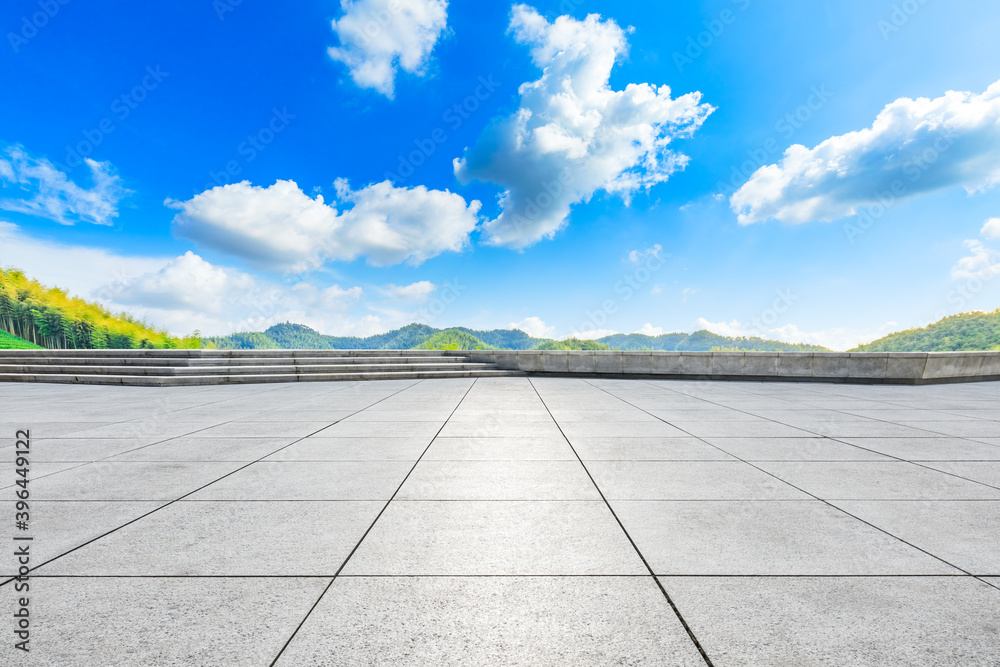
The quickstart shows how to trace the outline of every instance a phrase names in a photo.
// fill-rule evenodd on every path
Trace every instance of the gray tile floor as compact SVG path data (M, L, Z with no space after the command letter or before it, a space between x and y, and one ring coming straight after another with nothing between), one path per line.
M54 385L0 385L0 494L6 494L6 540L14 536L14 431L31 428L31 654L12 648L15 561L10 546L0 549L0 616L6 620L0 664L51 665L790 665L1000 665L1000 383L914 387L781 383L501 378L153 389Z

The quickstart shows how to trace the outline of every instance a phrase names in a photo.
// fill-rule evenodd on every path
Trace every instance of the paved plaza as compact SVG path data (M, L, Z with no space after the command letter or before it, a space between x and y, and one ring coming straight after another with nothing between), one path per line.
M239 665L652 665L693 666L1000 665L1000 383L910 386L518 377L508 378L148 388L30 384L0 384L4 549L0 665ZM30 593L15 592L15 506L15 430L30 428ZM14 649L14 615L21 596L30 596L30 654Z

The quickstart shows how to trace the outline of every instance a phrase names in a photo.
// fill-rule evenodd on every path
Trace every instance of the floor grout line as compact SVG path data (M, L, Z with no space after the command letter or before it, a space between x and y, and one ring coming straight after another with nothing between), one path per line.
M305 436L274 451L254 461L248 463L177 498L167 501L162 499L148 502L163 502L165 504L79 545L34 567L28 572L32 574L38 569L50 563L90 544L167 507L183 500L189 496L194 494L215 483L247 468L254 464L303 440ZM387 399L423 381L419 380L377 401L377 403ZM0 582L0 588L14 581L12 577Z
M280 659L282 655L297 635L312 613L320 603L333 584L369 534L388 508L420 462L423 457L433 444L437 436L447 425L448 421L446 419L397 487L392 495L379 512L336 571L330 581L293 631L270 664L270 667L274 667ZM478 378L472 378L472 382L451 413L453 415L476 385Z
M538 389L529 377L528 382L546 409L568 445L572 450L577 459L597 491L608 510L612 515L650 575L705 663L709 667L713 667L713 663L692 629L642 553L602 491L585 463L580 457L575 448L552 413Z
M815 499L822 502L826 505L892 538L937 560L967 575L972 576L968 571L906 540L884 529L849 512L843 508L833 504L830 500L822 498L758 466L735 455L730 452L726 452L746 464ZM634 407L638 407L633 404L585 380L589 384L613 397ZM723 451L721 448L706 441L702 438L698 438L707 444ZM660 420L682 431L684 430L667 421L668 420ZM706 399L701 399L709 403L716 404ZM774 420L768 420L780 424L781 422Z

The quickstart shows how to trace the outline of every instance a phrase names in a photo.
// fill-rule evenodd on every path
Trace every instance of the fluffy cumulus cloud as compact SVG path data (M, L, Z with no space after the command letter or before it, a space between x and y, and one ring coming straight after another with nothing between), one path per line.
M996 249L977 239L969 239L962 243L969 250L970 254L962 258L952 267L951 276L954 280L968 280L989 279L1000 275L1000 250ZM989 240L1000 240L1000 218L990 218L983 226L980 233L983 239Z
M991 239L1000 239L1000 218L992 218L986 221L986 222L981 230L981 234L984 238Z
M425 280L413 283L409 285L401 286L393 284L386 285L382 290L385 295L389 298L396 301L413 302L422 302L427 301L430 296L438 287L433 283Z
M118 203L129 193L109 163L85 159L92 185L88 188L73 182L67 175L46 159L31 156L20 146L10 146L0 154L0 209L44 217L65 225L81 222L110 226L118 214Z
M831 220L857 214L860 207L890 202L929 191L960 186L971 193L987 189L1000 182L1000 80L981 94L951 91L935 99L900 98L887 106L877 117L872 127L828 139L811 149L796 144L787 149L780 163L761 167L730 199L731 207L742 225L774 219L789 224Z
M519 322L508 324L508 328L520 330L532 337L537 338L552 338L555 336L556 328L548 325L540 318L532 316L524 319Z
M663 335L664 331L662 327L655 327L650 323L646 323L643 327L634 333L653 337L657 337Z
M346 65L355 84L360 87L373 89L391 99L394 95L396 73L399 68L410 73L419 74L424 70L431 53L447 24L447 0L341 0L342 16L333 21L333 29L341 44L328 49L331 58Z
M478 221L479 201L467 203L460 195L424 187L396 188L388 180L353 192L344 180L337 181L339 203L350 207L342 211L324 201L323 196L309 197L294 182L278 180L273 186L261 187L245 182L215 187L183 202L167 200L166 204L180 211L174 218L175 229L180 236L270 268L301 270L316 268L326 261L349 261L363 256L371 265L382 266L407 262L416 265L443 252L462 250Z
M256 280L246 274L214 266L197 255L189 251L183 255L172 260L156 271L129 278L125 278L108 285L104 293L107 298L117 303L160 309L186 309L209 313L221 313L233 302L254 289Z
M109 283L117 282L157 270L169 261L169 256L128 256L103 248L72 245L36 238L27 234L14 224L0 220L0 266L18 268L44 284L58 286L67 290L72 294L87 298L99 297L98 288Z
M288 321L305 324L326 333L366 335L406 323L401 321L387 320L371 312L364 300L364 290L359 286L342 287L336 284L323 287L304 281L288 284L277 283L230 268L214 265L191 251L153 270L139 275L117 279L95 290L105 302L126 307L129 311L176 332L186 333L196 329L213 334L222 334L234 331L262 330L276 323Z
M500 198L501 214L484 225L491 243L520 249L553 235L566 224L572 205L589 200L598 190L620 196L628 203L633 194L664 181L687 164L689 158L669 148L674 139L691 135L714 109L700 102L701 94L696 92L672 99L670 87L630 83L623 91L609 88L609 78L615 62L627 52L626 32L613 21L593 14L582 21L563 15L551 23L527 5L515 5L509 26L517 42L530 47L533 62L542 72L540 79L520 85L520 107L511 116L494 119L472 148L454 162L455 173L463 184L475 180L494 183L505 189Z

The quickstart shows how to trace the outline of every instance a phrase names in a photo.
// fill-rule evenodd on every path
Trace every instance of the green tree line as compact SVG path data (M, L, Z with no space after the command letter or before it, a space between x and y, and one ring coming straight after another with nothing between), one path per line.
M181 338L175 337L162 330L154 328L126 313L113 313L99 304L71 296L63 289L47 287L29 278L21 270L0 268L0 330L39 346L52 349L124 349L147 348L201 348L201 338L197 335Z

